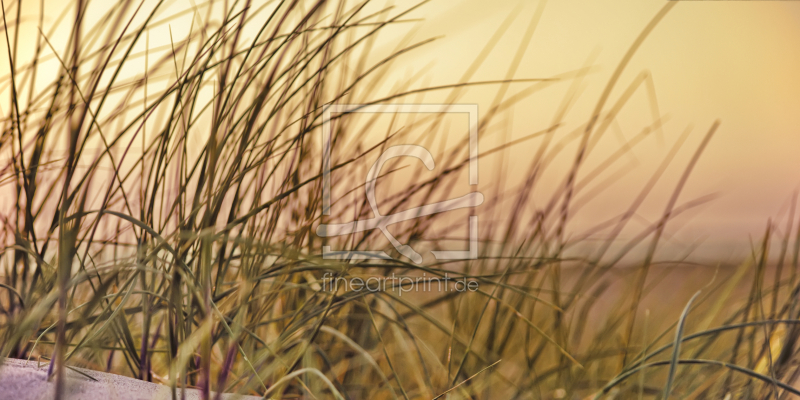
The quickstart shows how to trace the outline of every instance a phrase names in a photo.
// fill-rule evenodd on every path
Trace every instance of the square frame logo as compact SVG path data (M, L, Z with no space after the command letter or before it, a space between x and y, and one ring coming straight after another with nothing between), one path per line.
M365 194L374 217L369 219L336 224L320 224L315 232L321 237L332 237L379 229L399 253L420 265L423 257L407 244L400 243L388 230L387 226L400 222L462 208L473 208L482 204L485 198L481 192L475 191L460 197L418 207L385 216L380 214L375 195L376 180L384 163L390 159L398 157L413 157L422 161L428 170L435 170L435 161L430 152L422 146L410 144L388 147L378 158L372 166L365 178ZM330 104L323 109L322 137L323 155L323 215L331 215L331 183L332 119L337 115L355 113L434 113L467 114L469 119L469 175L469 186L476 186L478 182L478 104ZM478 215L470 215L469 220L468 250L430 251L437 260L455 260L478 259ZM384 251L331 250L331 246L323 245L322 250L323 259L341 259L352 260L377 259L394 260Z

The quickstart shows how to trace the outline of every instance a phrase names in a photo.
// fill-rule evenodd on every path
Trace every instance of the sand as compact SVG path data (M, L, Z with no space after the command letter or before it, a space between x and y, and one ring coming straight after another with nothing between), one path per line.
M82 372L95 378L96 382L74 371L68 369L66 373L68 378L67 399L94 400L132 400L171 399L169 387L162 385L113 374L77 368ZM6 359L0 367L0 399L17 400L44 400L53 398L55 383L47 380L46 375L48 364L44 362L37 368L37 362L13 359ZM260 397L227 394L222 397L226 400L240 399L245 400L261 399ZM201 394L199 390L187 389L185 399L190 400L201 399Z

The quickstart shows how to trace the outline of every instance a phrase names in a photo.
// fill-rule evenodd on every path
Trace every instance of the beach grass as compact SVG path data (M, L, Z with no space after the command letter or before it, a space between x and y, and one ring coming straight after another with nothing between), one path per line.
M647 85L647 75L625 83L619 79L640 46L677 2L668 2L639 35L607 81L592 113L572 131L562 129L569 107L592 65L555 75L518 77L512 59L508 76L481 82L472 76L499 40L512 41L523 55L530 37L504 37L502 26L476 52L466 73L449 82L391 81L393 63L434 41L401 36L389 51L381 35L388 29L404 29L425 11L426 2L383 7L367 1L188 2L186 10L174 10L172 2L118 2L109 7L82 0L70 2L56 20L45 18L44 2L37 10L35 47L21 47L22 8L29 2L3 0L4 57L11 66L0 82L4 119L0 138L3 242L0 281L0 356L49 362L57 398L64 395L65 370L71 366L114 373L171 386L197 388L209 398L212 392L229 392L284 399L579 399L590 398L781 399L799 396L797 355L800 235L793 211L784 221L767 222L763 239L754 242L750 256L736 262L694 264L683 254L660 254L666 227L676 216L709 200L681 198L682 188L721 124L684 132L635 197L619 199L628 209L587 233L570 231L570 220L630 149L662 128L659 117L613 154L599 154L595 146L636 91ZM333 239L317 236L318 225L373 217L365 199L334 203L332 216L323 215L323 149L319 146L326 105L422 103L429 92L455 103L475 86L497 91L492 106L481 111L479 138L495 130L514 104L553 85L569 86L550 127L496 147L481 148L481 156L501 155L522 141L538 140L537 149L513 168L522 178L519 185L505 185L500 178L482 186L480 250L476 259L412 261L399 253L377 229ZM335 181L347 195L364 191L364 176L371 163L397 139L444 132L445 118L436 115L383 124L376 116L334 115L333 142L342 148L331 161ZM402 181L400 192L380 201L386 214L454 197L469 167L468 151L438 152L436 174L404 177L401 163L384 168L378 181ZM682 172L659 216L646 227L630 224L666 169ZM424 217L395 226L392 236L416 248L438 220ZM362 251L381 249L393 258L384 261L322 258L323 245ZM329 285L372 277L398 277L378 291ZM532 199L545 173L561 183L544 204ZM548 169L555 158L572 160L568 171ZM696 148L681 148L689 136L702 138ZM683 166L673 162L679 152L693 154ZM475 283L474 290L456 290L459 281ZM437 290L419 291L420 282L436 285ZM602 161L587 166L590 156Z

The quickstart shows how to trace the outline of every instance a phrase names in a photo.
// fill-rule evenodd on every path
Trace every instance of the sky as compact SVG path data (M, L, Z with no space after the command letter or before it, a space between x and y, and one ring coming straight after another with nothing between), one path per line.
M645 225L657 219L705 133L717 119L721 123L681 194L680 203L713 194L715 199L680 217L668 230L670 241L681 249L703 242L702 251L709 255L749 252L749 243L761 235L770 219L780 230L784 229L794 195L800 187L800 112L800 30L800 1L683 1L676 5L649 35L627 65L611 93L608 104L613 104L644 71L652 78L636 90L586 161L587 172L653 122L653 97L664 125L628 152L604 176L618 178L603 184L572 220L575 231L586 229L624 210L652 175L684 132L691 132L666 172L644 204L636 222ZM632 0L564 0L536 1L432 0L405 16L409 22L392 27L382 34L371 56L375 61L396 49L398 41L416 42L434 37L438 39L398 59L388 71L385 90L413 78L412 87L458 83L490 38L500 31L505 32L469 81L548 78L589 66L589 71L576 85L578 95L565 118L557 139L586 122L618 63L645 26L667 2ZM569 77L517 101L480 141L484 150L530 134L552 125L553 115L576 80ZM532 140L514 146L501 157L481 161L489 171L499 167L510 186L522 179L518 166L525 166L541 141ZM568 146L552 162L533 198L545 203L574 160L575 147ZM191 15L151 31L150 47L168 46L170 32L179 39L189 31ZM483 113L488 110L500 87L489 85L467 90L458 102L478 104ZM37 33L35 20L38 10L34 3L26 3L24 25L21 52L32 51ZM47 2L49 21L54 21L63 6L59 1ZM518 83L510 85L504 99L530 88L530 84ZM536 27L522 54L519 47L532 23ZM191 2L174 0L168 8L174 11L187 8ZM417 3L403 0L393 3L397 12ZM482 189L491 190L494 176L487 171ZM442 101L443 95L434 93L421 99L425 102ZM55 48L65 36L51 35ZM380 2L369 5L377 10L391 3ZM652 97L645 88L654 88Z
M645 207L641 217L652 222L660 213L679 176L705 134L716 119L722 123L697 164L680 198L686 200L716 193L716 199L681 218L673 231L677 243L688 244L703 241L702 249L710 255L727 254L734 247L748 253L750 240L760 238L770 218L783 231L793 196L800 184L800 86L800 1L684 1L675 6L647 38L624 71L611 96L612 103L641 72L650 71L660 113L667 119L663 127L663 137L648 139L631 151L628 174L603 196L598 196L581 214L576 223L588 225L609 215L618 203L628 204L687 127L693 126L692 132L652 197L651 208ZM589 59L595 68L582 82L581 95L565 120L581 123L586 120L619 61L645 26L667 1L625 1L560 0L547 2L515 76L519 79L545 77L583 67ZM412 70L426 65L433 83L456 79L487 41L511 14L515 17L504 37L472 80L503 79L519 44L541 2L488 2L467 0L459 2L434 2L429 5L416 37L444 36L417 54L407 67ZM512 139L547 126L568 85L562 85L516 104L510 135ZM622 136L629 138L652 121L646 91L639 89L617 119ZM598 146L598 157L619 148L621 141L609 140ZM531 151L523 146L510 159L522 161ZM567 168L571 158L567 156L560 168ZM488 103L483 97L473 101Z

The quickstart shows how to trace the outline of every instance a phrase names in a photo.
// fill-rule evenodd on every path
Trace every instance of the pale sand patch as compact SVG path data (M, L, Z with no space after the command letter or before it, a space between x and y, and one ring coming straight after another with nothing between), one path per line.
M162 385L113 374L78 368L79 370L95 378L96 382L72 370L67 370L68 383L67 392L67 399L94 400L152 400L171 399L169 387ZM48 364L44 362L37 368L37 362L14 359L6 359L0 367L0 399L19 400L38 400L53 399L55 382L47 382L46 375ZM190 400L201 399L201 391L194 389L187 389L185 399ZM261 399L260 397L227 394L222 397L226 400L240 399L245 400ZM182 398L178 392L178 399Z

